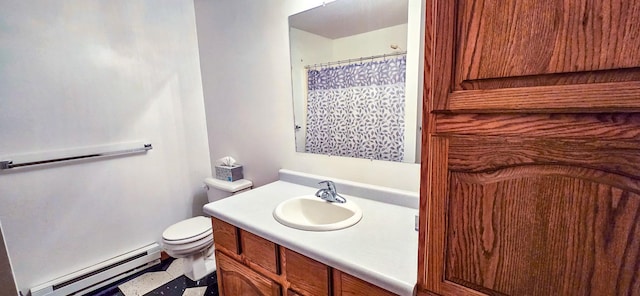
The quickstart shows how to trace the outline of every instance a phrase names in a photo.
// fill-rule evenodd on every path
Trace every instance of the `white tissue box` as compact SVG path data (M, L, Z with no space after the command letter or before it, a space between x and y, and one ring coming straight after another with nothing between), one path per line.
M215 177L218 179L232 182L235 181L239 180L243 178L242 165L235 164L230 166L222 165L216 165L215 168Z

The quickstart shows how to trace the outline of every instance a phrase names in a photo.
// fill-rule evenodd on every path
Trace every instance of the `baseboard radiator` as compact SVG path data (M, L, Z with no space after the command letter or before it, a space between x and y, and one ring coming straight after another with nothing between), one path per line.
M30 289L31 296L53 296L82 295L93 291L150 267L160 262L161 249L157 242L147 246L121 255L97 264L37 286Z

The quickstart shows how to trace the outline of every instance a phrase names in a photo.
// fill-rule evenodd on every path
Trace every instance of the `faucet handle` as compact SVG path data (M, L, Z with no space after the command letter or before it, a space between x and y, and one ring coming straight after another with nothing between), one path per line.
M327 185L327 189L334 193L338 192L336 190L336 188L334 182L329 180L325 180L320 182L317 184L323 185L321 184L325 184Z
M329 180L325 180L318 183L319 184L326 184L328 188L324 189L321 189L316 192L316 196L321 198L324 200L331 202L335 202L342 203L346 202L346 199L338 194L334 182Z

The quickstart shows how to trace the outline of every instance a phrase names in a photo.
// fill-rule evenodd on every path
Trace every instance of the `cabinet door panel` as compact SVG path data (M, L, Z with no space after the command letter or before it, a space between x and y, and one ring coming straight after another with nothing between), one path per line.
M640 0L613 0L609 1L567 0L524 1L520 0L495 1L475 0L429 0L427 4L426 53L426 89L430 96L430 110L444 110L460 113L531 112L579 112L600 110L605 111L640 111L640 102L636 95L640 89Z
M333 285L333 296L356 296L360 295L375 296L392 296L397 295L370 283L364 281L341 271L334 269L332 273Z
M322 295L330 295L331 288L330 285L330 268L326 265L293 251L285 248L284 255L285 261L284 268L286 272L287 279L290 283L293 290L300 294L305 295L321 296Z
M235 254L239 254L239 249L237 228L234 226L221 220L212 217L212 225L214 238L214 242L217 247L221 247Z
M279 262L277 248L276 244L244 230L240 229L240 235L242 254L250 261L257 264L272 273L276 274L280 274Z
M481 86L484 80L491 80L489 88L501 88L540 85L570 84L637 80L640 61L636 57L640 55L640 1L600 1L578 0L573 1L555 0L531 1L512 0L506 1L460 0L457 7L458 44L456 73L458 83L468 88ZM502 85L494 79L507 78ZM629 69L621 72L607 70ZM581 73L572 77L571 73Z
M427 205L434 208L429 214L429 237L426 256L433 273L429 275L431 291L445 294L452 291L463 292L478 292L495 295L640 295L640 175L637 166L626 166L626 158L614 157L610 151L625 150L628 156L636 160L640 157L640 142L633 147L613 141L593 142L588 145L570 147L575 155L582 155L584 159L562 156L570 154L563 149L562 141L556 145L546 145L553 142L543 138L535 139L500 137L448 136L434 138L435 151L445 151L433 167L443 169L445 173L434 175L431 183L447 185L435 186ZM602 164L590 166L589 159L603 159ZM502 147L491 149L491 143L500 143ZM477 156L489 154L488 159L479 160Z
M255 272L247 267L223 254L222 252L216 251L216 256L218 267L217 272L219 289L221 296L232 296L241 295L252 296L281 295L281 288L278 284L267 278Z
M451 173L448 216L445 279L480 291L510 295L586 295L593 293L600 295L628 295L633 291L639 293L638 287L633 288L633 280L639 276L636 265L639 261L640 239L640 221L636 218L640 210L640 195L610 186L580 179L580 175L568 176L559 176L539 174L535 168L529 174L513 173L503 181L485 183L486 177L481 174L472 174L462 177L455 173Z

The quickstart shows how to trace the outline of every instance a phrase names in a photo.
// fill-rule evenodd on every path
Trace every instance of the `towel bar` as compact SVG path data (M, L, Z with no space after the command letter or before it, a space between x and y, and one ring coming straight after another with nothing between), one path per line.
M145 152L152 149L152 144L142 144L142 146L138 143L132 148L122 148L117 150L93 152L94 153L86 153L79 155L65 156L48 158L40 160L21 162L16 163L12 160L4 160L0 161L0 170L5 170L15 168L37 165L49 164L50 163L69 161L90 158L104 157L111 156L134 153Z

